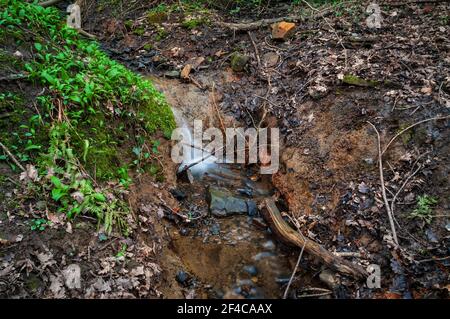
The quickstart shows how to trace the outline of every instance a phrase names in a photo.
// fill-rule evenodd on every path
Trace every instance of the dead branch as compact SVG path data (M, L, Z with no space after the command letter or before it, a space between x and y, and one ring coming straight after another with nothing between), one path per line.
M338 256L336 256L317 243L310 239L306 240L303 236L289 226L282 217L273 199L266 198L264 203L264 207L262 210L263 217L269 225L272 230L279 238L285 242L298 247L304 247L305 251L323 261L325 264L339 272L346 275L361 279L366 278L367 272L360 266L352 263Z
M24 172L26 171L25 169L15 157L4 144L0 142L0 146L6 153L15 164Z
M394 241L396 245L399 245L396 231L394 221L390 207L388 202L384 180L383 166L382 162L382 158L381 143L379 131L377 129L371 122L367 122L373 127L377 135L378 153L379 171L382 194L386 210L387 210L390 225L393 236Z
M262 19L257 21L246 23L230 23L219 21L216 22L217 25L221 27L227 28L234 31L250 31L258 29L262 27L266 27L272 24L284 21L295 22L299 21L303 22L307 20L312 20L325 17L332 13L332 10L328 9L323 11L312 15L307 17L305 17L298 15L293 15L275 18L266 19Z
M407 178L396 193L395 194L391 202L391 212L393 216L395 216L394 211L395 207L395 203L397 199L398 196L404 188L408 183L412 177L416 175L418 171L423 167L419 165L419 167L407 177Z
M26 78L27 76L27 75L20 73L18 74L13 74L6 76L0 77L0 81L11 81Z
M45 8L46 7L48 7L56 4L62 1L63 0L50 0L46 1L38 3L41 6Z

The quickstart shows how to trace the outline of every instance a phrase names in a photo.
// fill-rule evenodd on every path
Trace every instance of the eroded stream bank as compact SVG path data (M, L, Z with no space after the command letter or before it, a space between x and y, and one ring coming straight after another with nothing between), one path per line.
M176 187L171 190L172 195L178 200L180 210L166 216L169 241L161 255L161 264L166 274L165 283L160 287L166 297L196 298L281 298L296 262L291 249L278 242L261 216L258 207L264 198L270 197L274 192L271 176L259 175L258 169L235 164L210 164L203 166L201 162L188 169L195 174L192 182L178 179ZM178 126L190 130L189 124L198 119L214 124L212 114L211 98L207 92L203 91L191 84L184 84L176 81L152 77L156 87L164 93L174 111ZM311 275L307 275L302 282L306 287L312 283ZM241 125L235 122L232 127Z

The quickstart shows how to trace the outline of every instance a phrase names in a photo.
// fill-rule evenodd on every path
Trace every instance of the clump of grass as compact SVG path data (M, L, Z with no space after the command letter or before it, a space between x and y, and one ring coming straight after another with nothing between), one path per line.
M416 207L412 212L410 216L410 218L416 218L421 220L429 224L431 223L433 217L432 212L432 207L437 204L438 201L437 198L430 196L425 194L425 195L418 196L417 201Z
M123 160L131 155L134 142L130 137L130 133L136 132L150 139L160 130L167 137L175 126L173 115L162 94L155 89L151 83L112 60L101 51L97 43L82 39L75 30L67 26L58 10L16 0L3 0L0 4L0 43L11 42L13 50L21 49L27 58L21 70L29 80L44 88L45 93L37 97L36 113L30 114L30 109L20 105L15 112L20 115L12 125L0 124L8 130L0 134L1 141L7 141L10 148L21 161L35 165L39 172L39 183L44 196L49 195L59 211L72 218L79 214L92 214L110 231L115 227L122 230L126 228L127 205L123 202L119 187L108 189L98 184L96 180L124 179ZM15 96L3 94L0 98L2 108L9 106Z

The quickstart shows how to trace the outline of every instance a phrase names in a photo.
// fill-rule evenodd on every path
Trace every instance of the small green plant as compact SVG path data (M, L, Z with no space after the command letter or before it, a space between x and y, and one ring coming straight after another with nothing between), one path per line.
M131 133L140 132L144 139L150 139L156 131L161 131L167 137L175 126L173 115L162 94L149 82L108 57L95 42L86 40L79 36L78 32L65 24L59 11L55 7L44 8L34 3L16 0L0 0L0 42L3 46L7 40L16 44L24 54L21 72L38 87L45 88L44 93L36 98L35 109L19 105L18 96L7 92L0 94L0 112L12 112L11 121L0 121L0 137L19 161L35 165L39 174L39 183L35 187L40 196L52 199L56 210L72 218L80 214L91 214L103 224L108 234L114 227L126 233L128 229L126 216L129 210L120 193L124 189L119 185L109 188L100 182L114 180L125 186L130 183L130 179L121 168L124 163L118 157L132 151L127 142ZM1 50L1 62L6 54L14 54ZM8 160L3 154L0 159Z
M126 165L122 166L118 169L119 180L119 183L126 188L128 188L132 180L131 179L128 173L128 166Z
M410 218L416 218L422 220L428 224L431 223L433 217L432 212L432 206L434 206L438 201L436 198L428 195L420 195L422 196L418 196L417 201L416 207L413 211L410 216Z
M207 23L207 21L206 19L202 17L200 18L196 18L190 17L183 21L182 26L187 29L191 30L199 27Z
M118 253L116 254L116 258L121 258L125 257L126 249L127 251L127 246L126 244L122 244L120 249Z
M45 219L41 218L37 219L32 219L30 229L34 231L43 231L45 230L47 226L51 226L51 222Z

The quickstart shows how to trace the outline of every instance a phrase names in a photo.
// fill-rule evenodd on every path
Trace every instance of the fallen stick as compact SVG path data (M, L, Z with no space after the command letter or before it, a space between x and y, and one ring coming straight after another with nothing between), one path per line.
M0 81L11 81L16 80L23 79L27 77L27 75L20 73L18 74L13 74L6 76L0 77Z
M250 31L254 30L271 25L272 24L284 21L295 22L300 21L304 21L313 19L322 18L332 13L333 10L327 9L319 13L306 17L298 15L293 15L281 17L266 19L262 19L257 21L246 23L230 23L219 21L218 20L215 24L221 27L227 28L236 31Z
M15 164L24 172L26 171L25 169L20 163L9 150L4 144L0 142L0 146L6 153Z
M306 240L303 245L300 253L295 266L288 283L283 296L283 299L286 299L288 295L289 289L292 283L303 255L304 249L306 244Z
M300 248L304 246L304 250L308 253L318 258L328 266L336 271L359 279L363 279L367 277L367 272L360 266L352 263L338 256L336 256L317 243L310 239L304 238L301 234L290 227L282 217L273 199L267 198L264 202L264 206L262 210L262 215L272 230L279 238L285 242Z
M63 0L47 0L49 1L40 2L37 4L45 8L56 4L62 1Z
M394 242L397 246L399 245L398 238L396 232L393 215L387 198L385 185L384 180L382 157L383 154L381 148L381 141L379 132L375 126L370 122L366 123L370 124L375 131L377 135L378 160L379 164L379 174L382 192L382 195L389 220Z

